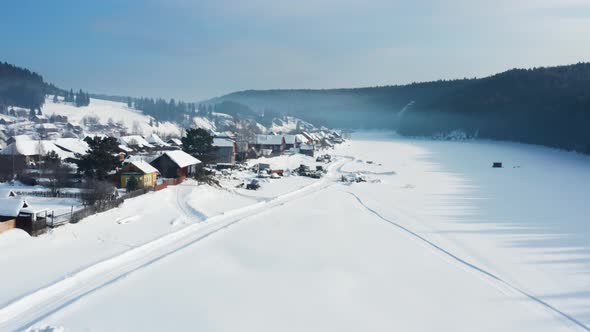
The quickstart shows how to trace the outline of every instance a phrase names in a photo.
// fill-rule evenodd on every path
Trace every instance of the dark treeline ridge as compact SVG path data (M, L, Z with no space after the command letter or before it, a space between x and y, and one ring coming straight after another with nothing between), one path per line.
M53 85L45 83L42 76L27 69L21 68L4 62L0 62L0 108L4 109L7 105L39 110L44 103L46 94L54 93L60 90Z
M370 87L354 89L241 91L210 100L209 104L228 100L243 104L257 111L268 109L284 114L291 114L317 124L356 129L394 129L405 135L414 136L429 136L447 133L453 130L461 130L473 137L530 143L590 153L590 63L580 63L574 65L511 70L485 78L417 83L400 86Z
M8 112L7 106L12 106L26 108L32 110L40 110L44 103L46 95L54 95L53 101L58 103L57 95L62 96L64 102L69 102L79 107L84 106L88 106L90 102L90 95L80 89L76 94L71 88L69 91L61 89L50 83L45 82L42 76L27 69L23 68L4 62L0 62L0 112Z
M137 99L128 98L127 102L128 106L143 111L143 113L151 116L160 121L165 121L182 122L186 116L197 112L197 105L194 103L189 103L172 99L168 101L160 98L156 99L152 98L135 98Z

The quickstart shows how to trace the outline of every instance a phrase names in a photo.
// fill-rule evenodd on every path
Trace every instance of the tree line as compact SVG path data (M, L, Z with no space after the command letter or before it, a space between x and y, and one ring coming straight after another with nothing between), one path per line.
M42 76L32 71L9 64L0 62L0 109L5 110L7 106L14 106L36 110L41 108L44 103L46 93L53 92L58 89L52 85L45 83Z
M63 91L63 101L67 103L72 103L76 106L78 107L87 106L90 104L90 94L86 92L83 92L81 89L76 93L73 92L73 89L70 89L70 91ZM55 94L53 100L54 104L58 102L57 94Z
M195 103L189 103L181 101L177 101L174 99L167 100L160 98L155 99L153 98L147 98L143 97L134 99L129 97L126 105L131 108L132 107L143 112L144 114L149 115L160 121L182 122L187 115L195 114L197 111L197 107Z

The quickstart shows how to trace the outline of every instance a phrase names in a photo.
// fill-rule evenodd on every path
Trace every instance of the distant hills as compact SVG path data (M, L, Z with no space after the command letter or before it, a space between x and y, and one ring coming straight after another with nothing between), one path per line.
M485 78L429 82L398 86L370 87L353 89L240 91L207 101L211 103L231 101L243 104L257 111L271 110L275 112L293 115L318 124L356 129L394 129L405 135L416 136L430 136L448 133L454 130L463 130L467 136L537 144L590 153L590 63L581 63L573 65L525 69L515 69Z
M515 69L485 78L428 82L394 86L372 87L349 89L240 91L199 103L166 102L167 107L158 107L157 100L153 102L154 108L139 102L151 99L133 99L140 109L161 121L182 118L195 113L197 109L219 112L241 117L271 120L288 114L317 125L356 129L392 129L409 136L443 136L457 130L464 132L465 136L537 144L582 152L590 154L590 63L579 63L574 65L525 69ZM65 91L43 81L42 75L0 61L0 112L6 112L7 106L18 106L30 109L40 109L47 94L65 94ZM90 95L96 98L126 102L130 97Z

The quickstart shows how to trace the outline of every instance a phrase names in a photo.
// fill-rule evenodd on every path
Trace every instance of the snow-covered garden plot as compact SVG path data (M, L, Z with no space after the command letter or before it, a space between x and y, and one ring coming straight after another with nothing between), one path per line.
M0 182L0 193L7 193L11 191L21 195L31 207L38 211L42 210L46 210L50 213L53 212L58 215L75 211L81 208L81 203L79 199L62 197L45 197L37 195L27 194L28 192L45 193L49 193L49 189L45 187L37 185L38 186L27 186L16 181L12 184L4 182ZM65 193L75 192L79 190L75 188L62 188L60 192Z
M17 291L2 289L2 298L13 299L69 274L59 283L18 300L0 310L0 328L53 325L68 330L179 330L588 331L590 261L588 217L590 209L584 198L590 196L590 158L544 148L506 143L467 141L465 143L401 139L388 133L363 134L332 152L338 157L324 178L266 202L220 190L219 200L212 198L218 191L209 187L179 186L128 201L123 206L44 237L58 236L58 245L40 244L32 249L13 238L5 242L19 250L0 256L0 266L14 270L14 278L21 277L28 270L15 263L18 257L29 261L44 248L69 259L20 282ZM343 183L338 181L342 174L361 173L374 178L375 182ZM79 273L75 269L123 253ZM239 210L210 217L226 207ZM76 242L65 230L74 230L81 239ZM493 169L492 162L503 161L505 168ZM155 238L137 250L128 250ZM207 214L204 204L215 206Z

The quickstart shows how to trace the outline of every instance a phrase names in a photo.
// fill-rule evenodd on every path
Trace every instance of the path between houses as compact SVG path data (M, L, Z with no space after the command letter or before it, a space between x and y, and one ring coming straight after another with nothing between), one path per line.
M0 309L0 330L14 331L24 329L60 309L97 290L110 284L114 283L132 273L200 241L241 221L306 196L311 193L321 191L335 184L343 165L354 159L351 157L340 157L336 162L329 166L327 176L307 186L279 196L271 200L259 202L242 208L235 209L207 219L205 223L196 223L147 243L131 249L121 254L87 267L52 284L20 298ZM184 216L188 218L196 215L183 204L187 204L177 201Z

